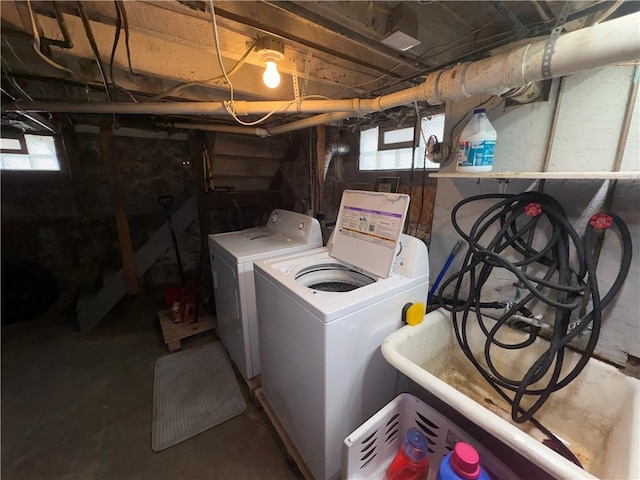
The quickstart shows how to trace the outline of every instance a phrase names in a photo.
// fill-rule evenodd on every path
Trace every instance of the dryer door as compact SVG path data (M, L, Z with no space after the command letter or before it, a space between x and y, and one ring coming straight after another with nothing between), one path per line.
M218 332L234 362L242 372L246 372L246 367L244 351L242 325L237 270L237 265L229 263L219 255L213 255L213 274Z

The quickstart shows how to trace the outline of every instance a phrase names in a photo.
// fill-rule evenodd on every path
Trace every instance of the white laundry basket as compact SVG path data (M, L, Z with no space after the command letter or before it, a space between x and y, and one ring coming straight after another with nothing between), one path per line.
M435 477L441 459L452 450L456 442L463 441L472 445L478 451L482 466L493 480L510 480L519 478L497 458L483 446L441 414L411 394L402 393L380 410L344 440L343 455L342 478L350 480L365 480L382 479L391 461L397 452L405 432L409 427L418 427L429 440L430 447L428 453L430 468L430 479Z

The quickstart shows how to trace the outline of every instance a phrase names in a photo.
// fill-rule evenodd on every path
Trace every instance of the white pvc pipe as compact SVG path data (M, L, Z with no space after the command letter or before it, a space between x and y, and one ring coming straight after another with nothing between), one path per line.
M459 64L450 69L438 71L428 75L423 83L414 87L372 99L320 100L304 100L299 103L287 101L237 101L233 103L236 115L265 114L276 110L280 113L319 113L340 112L331 118L335 120L383 110L420 101L436 104L480 94L499 94L510 88L518 87L532 81L543 79L541 64L546 40L542 39L511 51L473 62ZM626 61L636 61L640 56L640 12L568 33L558 37L551 61L552 77L564 76L588 69ZM219 114L228 115L224 102L88 103L79 104L46 102L27 102L17 101L11 106L2 109L7 111L36 112L140 114L171 115L214 115ZM286 125L272 129L270 133L289 131ZM296 123L302 128L315 120L307 119Z
M256 128L237 125L207 124L199 124L184 122L157 122L156 125L164 128L187 129L211 131L217 132L243 134L255 135L261 137L265 137L269 136L269 132L264 128Z
M285 133L315 126L345 119L354 116L352 112L334 112L330 113L326 113L317 115L304 119L268 129L269 135L275 135Z
M229 125L202 123L172 122L157 122L158 127L183 129L192 130L200 130L251 135L256 135L262 137L266 137L290 132L348 118L353 116L352 112L332 112L317 115L268 129L237 125Z

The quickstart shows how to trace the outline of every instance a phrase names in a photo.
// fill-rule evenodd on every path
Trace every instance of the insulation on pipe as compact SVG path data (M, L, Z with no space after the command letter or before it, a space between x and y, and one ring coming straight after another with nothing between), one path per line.
M80 104L33 101L17 101L1 110L5 111L34 112L135 114L176 115L229 115L227 107L232 108L236 115L266 114L275 110L279 113L321 113L338 112L342 115L354 116L383 110L420 101L436 104L480 94L499 94L511 88L516 88L532 81L543 80L542 63L546 40L542 38L514 50L473 62L459 64L450 69L430 73L422 84L373 99L322 100L282 101L264 101L208 102L84 103ZM640 57L640 12L561 35L557 40L550 61L551 77L565 76L585 70L620 62L635 61Z

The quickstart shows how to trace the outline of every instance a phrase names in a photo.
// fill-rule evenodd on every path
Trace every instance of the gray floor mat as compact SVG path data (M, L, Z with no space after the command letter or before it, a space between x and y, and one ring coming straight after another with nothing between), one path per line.
M200 347L162 357L156 362L154 376L152 437L152 450L161 451L198 434L242 413L246 407L242 394L221 342L214 342Z

